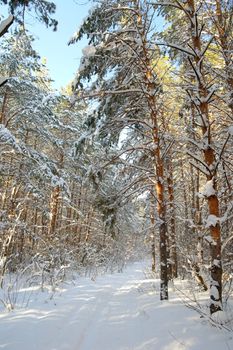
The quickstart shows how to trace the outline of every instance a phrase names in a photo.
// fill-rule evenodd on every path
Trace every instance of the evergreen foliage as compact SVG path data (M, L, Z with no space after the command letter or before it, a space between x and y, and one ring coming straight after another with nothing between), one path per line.
M0 229L0 270L1 286L4 287L6 275L28 267L41 278L42 284L47 280L54 284L54 278L62 273L63 279L69 270L92 275L108 271L121 270L127 261L145 256L152 255L152 270L160 276L160 300L168 299L168 281L181 277L196 281L195 289L210 290L210 313L222 310L231 292L232 270L233 187L232 166L233 127L232 122L232 22L233 10L231 2L190 0L149 2L144 0L130 1L101 0L97 2L70 42L74 44L86 35L90 43L84 50L74 83L59 93L53 93L46 67L33 48L33 39L21 25L10 36L1 38L0 74L8 78L0 88L0 156ZM56 27L56 21L51 18L55 10L55 4L43 0L15 1L2 0L19 19L25 10L36 11L38 18L50 26ZM159 15L166 25L162 30L156 26Z

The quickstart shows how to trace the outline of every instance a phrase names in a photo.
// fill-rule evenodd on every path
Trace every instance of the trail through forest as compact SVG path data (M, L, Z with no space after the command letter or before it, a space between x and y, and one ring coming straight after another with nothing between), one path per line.
M95 280L84 278L77 280L76 285L69 285L55 294L51 300L45 300L45 293L34 294L27 309L18 309L9 313L0 313L0 349L11 350L130 350L175 350L190 349L194 350L209 349L233 349L233 341L230 333L211 326L195 312L184 306L180 299L175 292L171 292L171 300L164 302L159 301L159 281L146 278L145 271L146 263L134 263L121 273L99 277Z

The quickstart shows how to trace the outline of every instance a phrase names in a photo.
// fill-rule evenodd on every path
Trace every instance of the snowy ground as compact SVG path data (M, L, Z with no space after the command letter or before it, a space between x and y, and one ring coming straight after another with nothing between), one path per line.
M27 309L17 309L11 312L0 312L0 349L13 350L179 350L233 350L233 333L222 330L216 327L210 326L208 322L192 310L184 306L174 292L169 302L159 302L158 285L153 281L145 278L144 270L146 264L136 263L127 268L123 273L98 277L95 281L83 278L78 280L76 285L69 285L60 293L56 293L51 301L45 300L44 293L37 294L37 300L31 300Z

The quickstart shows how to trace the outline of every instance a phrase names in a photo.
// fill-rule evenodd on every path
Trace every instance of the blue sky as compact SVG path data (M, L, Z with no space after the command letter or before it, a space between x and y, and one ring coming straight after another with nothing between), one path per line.
M49 70L50 76L54 81L53 86L54 88L59 89L66 86L70 82L72 81L79 66L80 59L82 55L82 50L87 44L86 38L79 42L69 46L67 44L72 35L76 32L83 20L87 15L89 10L93 4L91 0L49 0L54 2L57 8L54 16L53 17L58 20L58 28L55 33L51 28L47 28L44 24L38 22L33 15L34 14L28 13L26 17L26 27L35 38L34 47L41 57L47 59L47 66ZM5 17L7 14L7 6L0 5L0 15ZM159 16L157 20L157 25L161 26L162 22Z
M74 77L75 73L79 66L79 61L82 54L82 48L88 44L85 40L78 43L68 46L67 43L71 36L78 28L82 22L83 18L87 16L89 8L91 7L91 2L87 0L53 0L57 7L56 13L54 16L58 21L58 28L56 32L35 20L31 15L28 15L26 21L27 28L36 39L34 43L34 47L41 57L46 57L47 61L47 66L49 70L51 78L54 80L53 86L58 89L62 86L66 86ZM0 6L0 15L6 15L7 6Z

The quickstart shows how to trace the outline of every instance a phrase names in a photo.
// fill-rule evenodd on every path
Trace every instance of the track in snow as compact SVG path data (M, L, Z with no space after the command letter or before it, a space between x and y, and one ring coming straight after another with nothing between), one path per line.
M201 323L202 321L197 314L183 306L180 301L173 296L169 302L159 302L158 282L146 279L143 272L146 264L136 263L127 268L123 273L98 277L96 281L83 278L78 280L76 286L71 286L60 295L54 298L56 305L52 303L45 303L40 300L33 302L27 310L17 310L11 313L0 315L0 349L9 350L188 350L217 349L225 350L233 349L233 341L228 338L221 332Z

